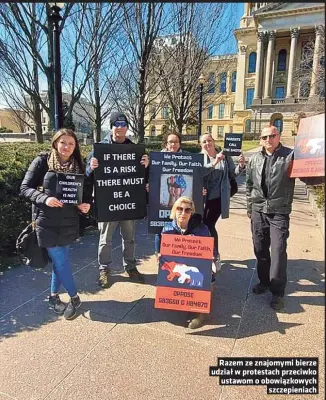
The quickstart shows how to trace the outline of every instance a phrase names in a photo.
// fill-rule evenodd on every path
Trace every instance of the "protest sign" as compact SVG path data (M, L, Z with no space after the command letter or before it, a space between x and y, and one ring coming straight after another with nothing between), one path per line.
M324 177L325 175L324 159L325 155L325 114L318 115L301 119L297 135L295 139L294 159L290 175L292 177Z
M159 264L155 302L155 308L176 310L192 312L209 313L211 302L211 280L214 239L210 237L162 234Z
M141 219L146 216L145 166L140 163L142 155L146 153L144 145L134 144L112 144L94 143L94 157L98 159L99 167L94 170L95 174L95 202L98 222L130 220Z
M159 233L162 227L169 221L170 210L177 199L182 196L188 196L194 200L196 212L203 214L203 196L202 192L203 186L203 167L204 163L203 154L180 153L164 152L150 152L150 159L149 182L150 189L149 194L149 208L148 213L149 233Z
M69 205L77 205L82 203L83 193L84 175L78 174L73 174L57 173L56 197L63 203Z
M225 155L232 156L237 156L241 154L242 142L243 134L241 133L225 133L224 142L223 154Z

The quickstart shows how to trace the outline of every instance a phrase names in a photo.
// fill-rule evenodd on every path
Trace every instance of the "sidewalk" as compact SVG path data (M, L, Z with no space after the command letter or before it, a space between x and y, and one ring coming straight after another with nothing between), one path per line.
M108 289L100 289L97 284L98 271L96 259L98 236L97 231L89 232L73 246L72 259L77 286L80 290L82 302L79 315L74 321L67 321L48 310L47 299L49 293L50 267L43 271L33 271L25 267L17 268L0 275L0 400L34 400L38 399L55 400L173 400L315 400L324 399L324 324L325 318L324 285L324 241L312 213L302 184L297 180L288 245L288 283L285 300L285 311L281 313L274 312L269 305L270 297L268 293L258 296L252 294L251 288L257 282L249 221L246 214L244 192L244 177L240 176L239 193L234 196L229 219L218 221L218 227L223 267L217 278L212 315L207 325L195 331L185 328L186 315L180 312L157 310L153 308L157 267L155 262L153 236L147 234L146 220L137 222L137 256L140 260L139 269L146 274L146 285L132 283L124 274L119 274L121 263L121 246L117 232L114 239L114 263L116 270L112 272L112 286ZM208 377L209 366L216 365L217 357L319 357L319 395L266 395L266 386L219 386L217 377Z

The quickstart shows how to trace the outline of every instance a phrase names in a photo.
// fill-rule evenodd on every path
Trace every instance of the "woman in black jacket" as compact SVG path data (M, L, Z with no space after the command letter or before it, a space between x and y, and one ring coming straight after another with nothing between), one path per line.
M20 189L21 194L32 201L34 218L36 222L36 233L39 246L46 248L53 264L51 287L51 293L49 299L49 303L56 313L64 313L65 319L72 319L76 314L76 309L80 306L81 302L76 289L68 256L69 252L69 245L79 237L79 212L87 213L90 207L90 203L83 203L76 206L65 204L56 198L57 173L83 174L85 169L81 156L77 138L74 132L69 129L61 129L52 137L52 149L49 154L45 153L41 154L33 160L26 173ZM58 293L61 283L71 297L67 306L60 299Z

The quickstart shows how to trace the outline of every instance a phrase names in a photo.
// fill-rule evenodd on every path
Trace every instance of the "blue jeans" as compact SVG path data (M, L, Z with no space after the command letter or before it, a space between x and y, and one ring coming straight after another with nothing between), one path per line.
M76 296L77 292L72 273L71 266L69 262L69 246L57 246L55 247L47 248L48 253L52 260L53 264L52 276L51 285L51 294L55 294L58 293L61 283L65 289L68 293L70 297Z

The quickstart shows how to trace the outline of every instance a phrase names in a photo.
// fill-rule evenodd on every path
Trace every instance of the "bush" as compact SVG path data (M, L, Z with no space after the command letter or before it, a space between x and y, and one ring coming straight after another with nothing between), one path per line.
M323 211L325 210L325 184L321 184L323 185L313 186L313 191L316 196L316 202L319 209Z

